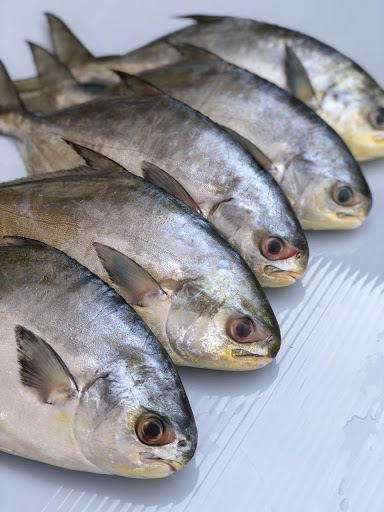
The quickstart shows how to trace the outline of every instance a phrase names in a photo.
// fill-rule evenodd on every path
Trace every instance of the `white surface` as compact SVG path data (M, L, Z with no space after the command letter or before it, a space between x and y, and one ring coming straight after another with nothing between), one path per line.
M276 362L254 373L236 374L183 369L181 373L196 416L200 439L195 459L184 469L167 480L141 481L73 473L0 453L0 512L78 512L231 511L246 510L262 512L383 512L384 506L384 295L383 249L384 160L363 166L374 195L374 206L367 224L355 232L310 234L311 262L303 281L288 289L273 290L268 293L282 327L283 345ZM337 47L360 62L383 85L384 5L382 0L325 0L316 3L306 0L254 1L213 0L128 2L124 0L112 0L95 5L95 1L0 1L0 53L12 76L17 79L32 74L33 68L28 49L23 41L27 39L49 46L43 11L49 10L63 17L95 54L119 53L138 46L159 35L188 23L170 18L179 13L231 14L262 19L305 31ZM0 180L24 175L23 167L13 142L0 137Z

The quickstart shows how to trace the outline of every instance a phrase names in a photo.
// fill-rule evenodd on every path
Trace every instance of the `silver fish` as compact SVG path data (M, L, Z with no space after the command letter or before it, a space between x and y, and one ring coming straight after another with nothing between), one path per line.
M27 240L7 238L16 247L0 247L0 336L0 450L68 469L141 478L164 478L185 465L193 455L197 440L196 426L183 386L166 352L136 313L107 285L80 264L55 249Z
M287 195L304 229L350 229L360 226L370 211L372 199L368 185L359 167L342 140L330 127L301 102L276 86L255 75L222 60L207 51L181 42L175 45L185 61L143 74L146 80L231 130L254 156L272 175ZM28 108L36 111L47 112L103 96L112 96L125 93L124 84L115 84L99 90L90 90L87 86L76 81L66 67L42 48L32 45L32 51L43 87L30 93L23 93L22 97ZM120 72L120 77L124 82L124 74ZM128 76L128 87L132 78Z
M284 89L303 101L340 134L357 160L362 161L384 156L384 91L372 77L352 60L334 49L307 35L274 25L241 18L216 16L193 15L183 17L195 20L196 24L167 35L141 48L120 56L105 56L96 58L84 47L63 22L53 15L48 15L55 50L61 61L66 64L80 81L96 84L106 82L113 83L118 81L110 69L115 69L135 74L178 61L179 55L165 43L168 38L202 47L238 66L257 74ZM38 79L19 83L21 89L37 87Z
M0 234L27 236L61 249L113 286L126 301L131 304L163 344L176 364L226 370L248 370L260 368L272 361L280 347L280 331L275 317L266 297L252 273L244 262L215 231L206 220L187 206L162 190L131 174L110 160L87 149L76 147L92 168L92 175L82 168L58 177L47 175L0 185Z
M359 227L366 218L371 208L372 199L369 187L358 165L342 140L330 127L301 102L276 86L245 70L221 60L203 50L182 44L179 49L186 54L186 62L169 66L144 74L144 78L168 93L206 115L216 122L229 128L244 138L243 143L275 178L289 199L304 229L350 229Z
M138 98L121 97L97 100L45 116L32 116L24 110L4 69L0 70L0 132L16 136L29 173L38 173L72 168L84 163L81 157L61 139L63 138L94 149L113 159L137 175L150 174L155 183L177 195L178 183L193 197L195 208L201 212L244 258L263 286L284 286L293 283L305 270L308 260L308 248L305 236L294 212L286 197L274 180L254 159L242 145L217 125L196 111L137 78L130 77L131 87ZM163 175L162 168L174 179L159 182L158 177Z

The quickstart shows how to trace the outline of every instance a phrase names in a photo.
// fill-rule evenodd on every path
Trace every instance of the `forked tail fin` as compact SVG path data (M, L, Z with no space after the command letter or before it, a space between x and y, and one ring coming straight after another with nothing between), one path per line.
M16 89L10 78L6 69L2 62L0 60L0 134L9 135L18 135L19 131L19 121L26 117L27 112L21 100L20 99Z
M0 116L7 113L21 111L25 111L24 105L22 103L5 67L0 60Z
M52 14L46 13L50 27L51 36L54 44L55 52L61 62L68 66L70 68L73 63L81 61L93 60L93 55L89 52L75 35L71 31L64 22Z

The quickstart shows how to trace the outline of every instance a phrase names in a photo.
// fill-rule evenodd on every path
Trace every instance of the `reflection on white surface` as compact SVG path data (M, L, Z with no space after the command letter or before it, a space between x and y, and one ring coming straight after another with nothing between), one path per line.
M382 512L384 505L382 485L384 478L384 305L383 253L384 161L364 165L374 198L374 205L369 219L363 227L353 232L310 233L311 262L304 279L290 288L269 290L268 294L281 324L284 343L276 361L262 370L248 373L226 373L185 368L180 371L195 414L199 432L199 445L195 458L186 468L166 480L142 481L72 472L0 453L0 512L126 512L236 510L300 512L359 511ZM17 151L9 140L0 137L1 166L0 179L16 178L24 173ZM204 9L191 2L182 10L216 12L217 5ZM300 27L293 12L276 22ZM95 21L86 15L78 25L102 27L102 20ZM374 10L366 9L365 29L375 23ZM263 12L249 7L241 14L263 18ZM164 19L177 8L168 1ZM128 9L122 1L114 1L113 9ZM42 12L48 6L35 0L35 8ZM327 30L325 16L318 32ZM348 45L354 41L350 32L346 31ZM303 1L296 0L293 4L299 9ZM384 83L384 69L380 68L382 83ZM63 14L72 22L68 9ZM135 22L127 17L127 25ZM44 30L41 23L36 30Z

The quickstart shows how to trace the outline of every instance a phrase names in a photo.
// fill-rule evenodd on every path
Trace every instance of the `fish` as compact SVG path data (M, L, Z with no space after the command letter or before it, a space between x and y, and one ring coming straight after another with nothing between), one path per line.
M258 369L271 362L277 355L281 342L279 326L271 307L261 287L249 268L241 258L201 215L165 191L130 173L111 160L84 147L73 146L86 161L88 167L56 175L46 174L0 184L0 235L10 234L21 237L29 237L57 248L75 259L113 287L137 312L164 346L175 364L202 368L239 371Z
M352 229L359 227L366 219L372 207L372 195L367 182L359 166L343 141L332 128L304 104L278 87L252 73L220 59L210 53L186 44L180 44L180 51L185 54L185 61L144 74L143 78L180 101L184 102L232 132L245 146L274 178L287 196L303 228L319 230Z
M372 203L372 197L369 187L359 166L338 134L308 107L285 91L258 76L225 61L205 50L188 44L175 43L174 46L184 58L175 64L145 73L141 77L178 100L190 106L224 127L250 151L258 162L270 173L284 191L304 229L350 229L359 227L368 216ZM22 98L28 109L39 112L48 112L101 97L111 97L125 93L124 84L114 84L97 91L88 89L86 85L77 82L68 69L53 56L37 45L33 45L32 49L39 76L45 87L31 96L24 93ZM126 75L120 71L119 75L122 83ZM68 74L65 81L61 77L64 73ZM132 78L127 74L128 86Z
M309 106L341 136L357 160L363 161L384 157L384 90L361 66L335 49L310 36L279 26L249 19L221 16L188 15L180 18L194 20L195 24L164 36L137 50L118 56L94 57L61 20L52 14L47 14L56 53L61 61L68 66L78 80L88 84L116 83L117 79L110 69L115 69L135 74L177 62L179 58L178 52L166 45L169 38L179 43L187 43L204 48L233 64L252 72L282 88ZM34 79L18 83L21 89L35 87L39 80Z
M4 67L0 71L0 133L16 136L28 173L39 173L70 169L83 165L84 161L75 150L61 139L66 139L104 154L137 175L143 175L175 195L182 189L178 197L193 199L193 208L201 213L227 240L244 259L263 286L286 286L292 284L303 274L308 262L309 252L305 235L287 198L272 176L261 167L241 143L211 120L144 81L132 76L129 80L134 97L120 96L95 100L47 115L33 116L26 110L13 87ZM163 170L170 178L165 179Z
M36 241L9 236L1 242L9 244L0 248L0 323L1 327L0 358L0 450L5 452L67 469L137 478L164 478L182 468L193 457L197 442L196 424L183 385L166 351L132 308L111 288L86 268L62 252Z

